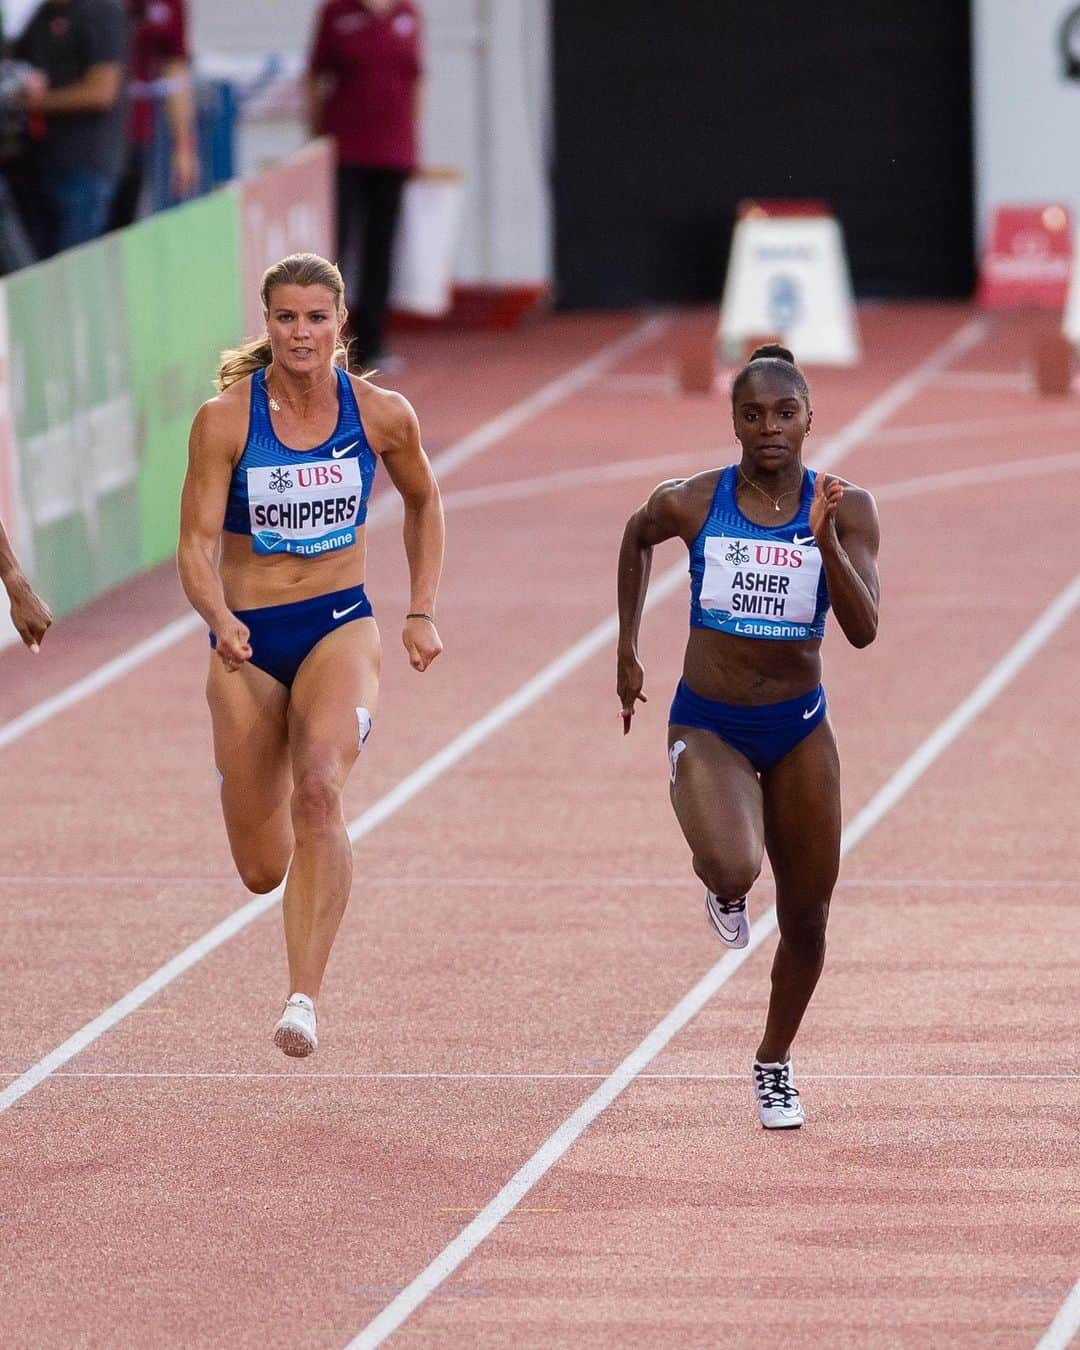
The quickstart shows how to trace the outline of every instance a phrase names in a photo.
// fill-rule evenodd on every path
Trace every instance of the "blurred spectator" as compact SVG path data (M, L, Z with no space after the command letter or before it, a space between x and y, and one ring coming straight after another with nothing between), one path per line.
M131 108L127 161L110 212L109 229L129 225L136 219L145 176L149 147L153 138L156 95L151 86L162 86L170 141L170 184L173 195L179 199L190 195L198 183L198 165L188 50L186 0L127 0L131 31Z
M0 57L0 277L36 261L36 254L26 231L8 180L17 176L26 133L26 116L24 104L27 90L34 85L39 91L45 88L43 78L27 64ZM0 52L6 50L0 13Z
M308 70L309 123L313 134L330 134L337 144L338 252L344 266L355 263L347 274L355 365L387 364L383 346L383 324L389 291L392 250L404 184L416 166L422 68L419 8L408 0L325 0L319 9Z
M23 217L42 258L101 235L107 226L109 210L124 166L127 112L128 20L121 0L44 0L14 46L14 54L41 73L46 85L30 84L24 92L24 105L30 117L31 140L26 159L31 199Z

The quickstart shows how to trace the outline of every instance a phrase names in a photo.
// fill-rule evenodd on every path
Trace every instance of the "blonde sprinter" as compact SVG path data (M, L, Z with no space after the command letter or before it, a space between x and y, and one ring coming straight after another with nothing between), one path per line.
M378 697L381 640L364 586L367 504L379 460L402 498L411 598L401 634L412 668L424 672L442 649L434 618L445 530L439 491L421 443L417 417L404 397L347 373L340 333L345 316L342 279L337 267L314 254L297 254L268 268L261 286L267 335L223 356L216 396L201 407L193 422L181 511L178 569L186 595L208 625L212 650L207 687L225 825L237 870L248 889L266 894L287 878L283 903L289 995L273 1040L287 1055L306 1056L317 1048L315 1001L350 891L353 859L342 807L343 787L370 731Z

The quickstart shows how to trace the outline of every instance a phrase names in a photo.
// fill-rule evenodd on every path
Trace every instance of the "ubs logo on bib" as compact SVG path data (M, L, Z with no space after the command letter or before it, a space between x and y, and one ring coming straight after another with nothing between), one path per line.
M320 463L313 466L298 468L297 473L297 485L303 488L322 487L332 484L340 484L345 480L341 464L328 464Z
M756 563L765 566L800 568L803 562L801 550L781 545L767 545L759 544L755 546L754 553ZM740 560L745 562L750 560L748 556Z

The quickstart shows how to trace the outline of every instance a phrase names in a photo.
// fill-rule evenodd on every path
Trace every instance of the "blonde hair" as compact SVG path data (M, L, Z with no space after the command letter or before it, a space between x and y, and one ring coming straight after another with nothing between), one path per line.
M315 253L306 252L291 255L274 264L265 271L259 288L264 310L269 310L270 297L274 288L282 285L323 286L333 293L339 318L344 310L344 281L337 266ZM249 340L236 349L223 350L215 383L221 393L235 382L270 364L272 360L272 350L269 335L265 334ZM347 368L349 352L346 345L339 337L333 357L334 364Z

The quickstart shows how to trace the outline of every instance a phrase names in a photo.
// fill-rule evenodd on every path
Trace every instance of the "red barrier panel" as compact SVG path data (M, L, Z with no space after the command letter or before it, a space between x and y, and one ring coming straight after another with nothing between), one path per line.
M334 203L334 155L331 141L325 138L315 141L279 165L240 184L244 269L245 333L252 336L263 331L264 319L259 293L260 278L267 267L290 253L312 251L333 260L335 248Z
M1061 308L1065 304L1072 262L1073 236L1071 215L1068 207L1052 203L1020 206L1003 206L996 209L990 239L981 262L977 301L983 308L1008 308L1022 306Z

